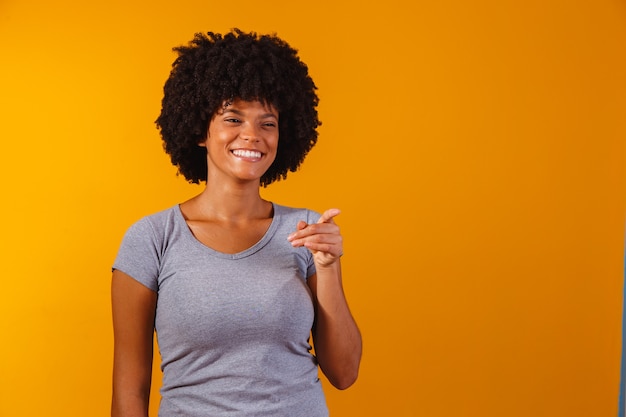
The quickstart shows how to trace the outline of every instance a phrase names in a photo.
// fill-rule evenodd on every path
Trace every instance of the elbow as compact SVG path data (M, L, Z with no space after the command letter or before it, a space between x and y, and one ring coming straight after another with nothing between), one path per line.
M362 344L360 336L357 329L356 337L352 343L336 346L332 349L325 345L318 346L318 355L317 357L320 368L330 383L336 388L340 390L344 390L352 386L356 381L358 377L362 353Z
M340 390L344 390L352 386L356 382L358 375L358 369L353 372L347 374L347 372L339 376L333 378L329 378L329 382L336 388Z
M338 368L326 370L322 367L322 370L331 384L336 388L340 390L344 390L352 386L356 382L359 373L360 357L357 360L349 361L353 363L346 363L345 366Z

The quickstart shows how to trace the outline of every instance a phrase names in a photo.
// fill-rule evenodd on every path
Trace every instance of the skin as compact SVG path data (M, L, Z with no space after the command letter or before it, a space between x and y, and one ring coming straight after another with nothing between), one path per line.
M199 145L207 148L208 175L206 187L202 193L180 205L182 213L195 237L205 245L224 253L238 253L250 247L260 240L267 230L272 220L272 204L260 197L260 178L274 160L278 144L278 111L257 101L233 100L218 111L210 121L207 136ZM286 237L294 247L307 247L313 255L317 273L308 279L314 302L316 317L312 333L316 354L320 367L331 383L339 389L346 389L356 381L361 357L361 335L348 307L342 285L340 258L343 253L342 238L334 218L340 213L336 208L325 211L316 224L299 223L293 233ZM114 355L112 417L147 417L152 369L154 324L157 294L117 269L113 272L112 293L114 336Z

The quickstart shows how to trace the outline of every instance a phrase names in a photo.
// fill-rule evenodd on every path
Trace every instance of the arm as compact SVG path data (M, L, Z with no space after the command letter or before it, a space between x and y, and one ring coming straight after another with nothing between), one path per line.
M154 324L157 294L141 284L126 274L116 269L113 273L111 294L112 304L114 339L113 392L111 410L111 417L147 417L152 372Z
M288 236L293 246L306 246L313 254L317 272L308 279L315 303L316 315L313 331L313 338L316 354L320 367L331 383L338 389L346 389L356 381L361 358L362 342L359 330L350 312L342 285L340 258L343 252L342 241L338 226L331 219L338 214L340 210L332 209L325 212L316 224L308 225L304 222L298 223L298 231Z

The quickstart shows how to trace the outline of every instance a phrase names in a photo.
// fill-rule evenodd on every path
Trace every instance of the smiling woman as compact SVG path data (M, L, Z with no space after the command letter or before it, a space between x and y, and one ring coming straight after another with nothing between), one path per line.
M295 172L318 139L317 128L320 124L317 111L318 98L315 85L308 73L308 67L297 57L297 51L278 37L249 35L235 30L223 36L212 33L196 35L189 45L175 48L179 55L175 62L170 78L165 83L161 114L157 120L165 146L172 162L189 182L198 183L207 179L206 152L197 145L206 139L208 122L221 110L225 110L236 99L244 101L260 101L272 111L279 110L281 122L278 127L281 142L277 152L277 158L261 179L260 184L265 186L277 180L286 178L288 172Z
M343 250L341 232L332 219L340 212L334 208L321 215L309 210L289 208L260 198L260 188L296 170L317 139L317 98L313 81L294 50L279 38L234 31L223 36L213 33L197 35L189 46L177 48L179 55L165 87L162 112L157 122L173 164L191 182L206 181L205 191L187 201L136 222L126 233L113 268L112 295L115 344L112 413L114 417L148 416L154 333L156 329L162 361L163 379L159 415L212 416L328 416L328 412L318 373L318 365L334 386L344 390L356 381L361 357L361 337L343 294L340 260ZM315 355L309 338L312 333Z

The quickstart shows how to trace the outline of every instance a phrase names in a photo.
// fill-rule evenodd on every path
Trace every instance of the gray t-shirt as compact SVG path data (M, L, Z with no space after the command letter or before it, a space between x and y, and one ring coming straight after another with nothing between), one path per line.
M309 339L314 317L313 301L306 281L315 271L312 256L307 248L293 248L286 237L294 231L299 220L315 223L320 214L304 209L294 209L274 204L274 215L270 227L260 241L248 249L236 254L226 254L210 249L195 238L188 227L178 205L142 219L129 228L123 240L113 267L129 275L158 294L155 324L163 374L162 398L159 411L161 417L253 416L326 417L328 412L318 373L317 362L311 351Z

